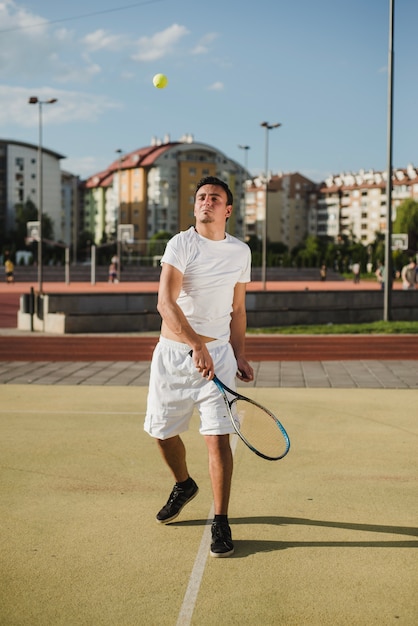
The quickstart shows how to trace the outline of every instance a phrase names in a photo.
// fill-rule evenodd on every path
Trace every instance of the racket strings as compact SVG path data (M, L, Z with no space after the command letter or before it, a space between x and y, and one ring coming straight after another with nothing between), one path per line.
M267 411L247 400L237 399L232 404L231 409L233 413L236 424L241 434L254 450L269 458L274 459L279 458L285 454L288 448L288 440L281 430L277 422Z

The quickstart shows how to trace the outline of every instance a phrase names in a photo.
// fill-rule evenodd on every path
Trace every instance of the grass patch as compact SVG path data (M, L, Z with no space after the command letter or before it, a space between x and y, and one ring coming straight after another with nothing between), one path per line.
M376 322L353 324L338 324L308 325L289 326L283 327L255 328L248 328L247 332L250 334L310 334L315 335L322 334L418 334L418 322L399 321L393 322L376 321Z

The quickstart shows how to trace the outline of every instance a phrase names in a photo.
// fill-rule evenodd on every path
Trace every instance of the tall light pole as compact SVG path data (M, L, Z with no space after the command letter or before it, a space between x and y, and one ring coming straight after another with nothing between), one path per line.
M244 165L246 174L246 178L247 178L248 170L248 151L251 147L247 145L237 145L240 149L244 150ZM246 235L246 193L245 180L244 182L244 210L243 231L243 238L245 241Z
M43 228L43 165L42 142L42 105L47 104L52 104L58 101L55 97L47 100L41 100L35 96L29 98L28 103L31 104L38 104L39 118L39 129L38 152L38 161L37 165L38 173L38 214L39 230L38 253L38 289L39 293L42 293L43 287L43 265L42 250Z
M119 156L118 169L118 193L117 197L118 201L117 218L116 234L117 244L117 279L120 283L121 273L121 250L120 231L119 227L121 223L121 171L123 160L122 154L123 154L122 148L115 151Z
M265 206L262 233L262 263L261 274L263 290L266 290L266 275L267 253L267 230L268 208L268 159L269 137L269 131L282 125L281 123L270 124L267 122L262 122L260 125L266 129L265 138Z
M389 19L389 34L388 57L388 109L387 132L387 170L386 193L387 201L386 222L385 255L384 302L384 321L390 321L392 316L391 312L392 290L392 251L391 247L392 231L392 145L393 133L392 129L393 117L393 57L394 25L394 8L395 0L390 0Z

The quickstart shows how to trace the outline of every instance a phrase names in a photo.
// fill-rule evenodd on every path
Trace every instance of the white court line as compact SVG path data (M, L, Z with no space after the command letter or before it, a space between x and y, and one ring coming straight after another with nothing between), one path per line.
M214 515L214 506L212 505L207 518L204 529L201 541L196 557L193 568L190 575L188 586L186 590L182 605L177 619L176 626L188 626L190 625L205 568L209 552L208 548L211 538L211 525ZM231 444L232 454L234 455L238 439L238 435L233 435Z
M64 415L68 414L73 415L137 415L144 416L146 411L103 411L99 410L91 411L62 410L26 409L18 410L20 409L4 410L0 409L0 414L4 413L5 414L17 413L18 414L37 414L42 413L42 415L46 414L50 414L52 415L57 414Z

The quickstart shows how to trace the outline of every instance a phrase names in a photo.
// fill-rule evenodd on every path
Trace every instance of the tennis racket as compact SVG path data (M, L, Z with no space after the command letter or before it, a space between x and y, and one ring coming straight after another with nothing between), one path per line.
M215 375L212 380L218 388L222 395L233 426L240 439L257 455L268 460L278 460L286 456L290 448L290 440L284 427L273 413L262 405L251 399L230 389ZM194 351L190 351L188 356L192 357ZM229 401L228 394L233 397Z
M216 384L224 399L227 410L233 426L240 439L257 455L267 460L278 460L283 458L288 452L290 448L290 440L284 427L272 412L257 402L230 389L215 376L212 380ZM230 401L227 394L233 397Z

